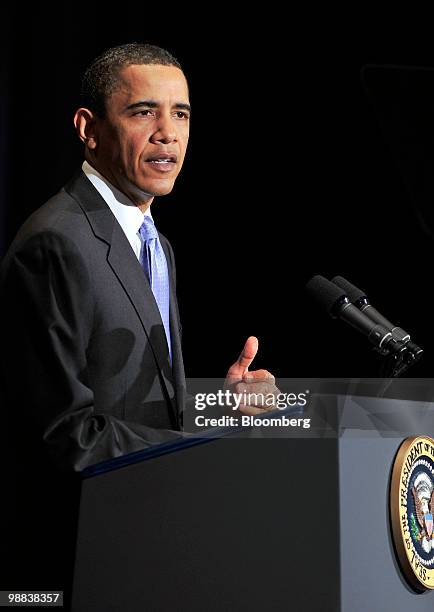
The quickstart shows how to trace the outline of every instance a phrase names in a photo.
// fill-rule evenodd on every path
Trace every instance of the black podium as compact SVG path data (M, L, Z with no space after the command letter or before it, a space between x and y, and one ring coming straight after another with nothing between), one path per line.
M411 435L434 435L434 405L429 401L408 401L398 390L397 397L373 397L369 395L318 395L304 413L311 419L311 428L279 431L259 427L234 434L226 431L211 437L194 436L101 464L86 472L82 487L73 594L73 612L95 611L108 612L168 611L189 612L286 610L332 612L433 611L434 591L418 593L408 586L396 562L389 522L389 487L393 460L403 439Z

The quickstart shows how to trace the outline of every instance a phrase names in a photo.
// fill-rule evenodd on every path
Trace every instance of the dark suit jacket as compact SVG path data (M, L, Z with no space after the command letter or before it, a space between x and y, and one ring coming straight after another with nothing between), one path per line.
M173 362L171 368L165 333L159 312L147 279L124 233L106 203L81 170L64 188L31 216L20 230L3 261L0 276L2 292L1 309L3 371L8 392L8 412L19 414L31 438L39 437L58 466L78 471L91 464L178 436L185 384L180 335L180 324L175 289L176 283L173 251L167 239L160 234L168 265L171 291L170 316Z

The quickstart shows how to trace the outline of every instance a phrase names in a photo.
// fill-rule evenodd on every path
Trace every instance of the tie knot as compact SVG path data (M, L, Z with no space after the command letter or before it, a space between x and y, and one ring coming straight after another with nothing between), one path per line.
M142 224L139 230L141 236L144 241L146 241L157 238L158 234L152 218L148 215L146 215Z

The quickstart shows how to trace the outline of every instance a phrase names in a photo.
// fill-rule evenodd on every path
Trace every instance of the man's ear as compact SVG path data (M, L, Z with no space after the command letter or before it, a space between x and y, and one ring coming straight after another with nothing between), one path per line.
M86 108L79 108L74 115L74 125L79 137L90 150L94 150L97 146L96 129L96 117L93 112Z

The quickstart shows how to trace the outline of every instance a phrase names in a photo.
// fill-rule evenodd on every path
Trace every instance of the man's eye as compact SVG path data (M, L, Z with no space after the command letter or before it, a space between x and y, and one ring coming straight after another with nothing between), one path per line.
M148 116L152 115L154 111L151 109L144 109L134 113L134 116Z
M176 113L176 117L180 119L189 119L189 114L187 112L181 111L177 111Z

